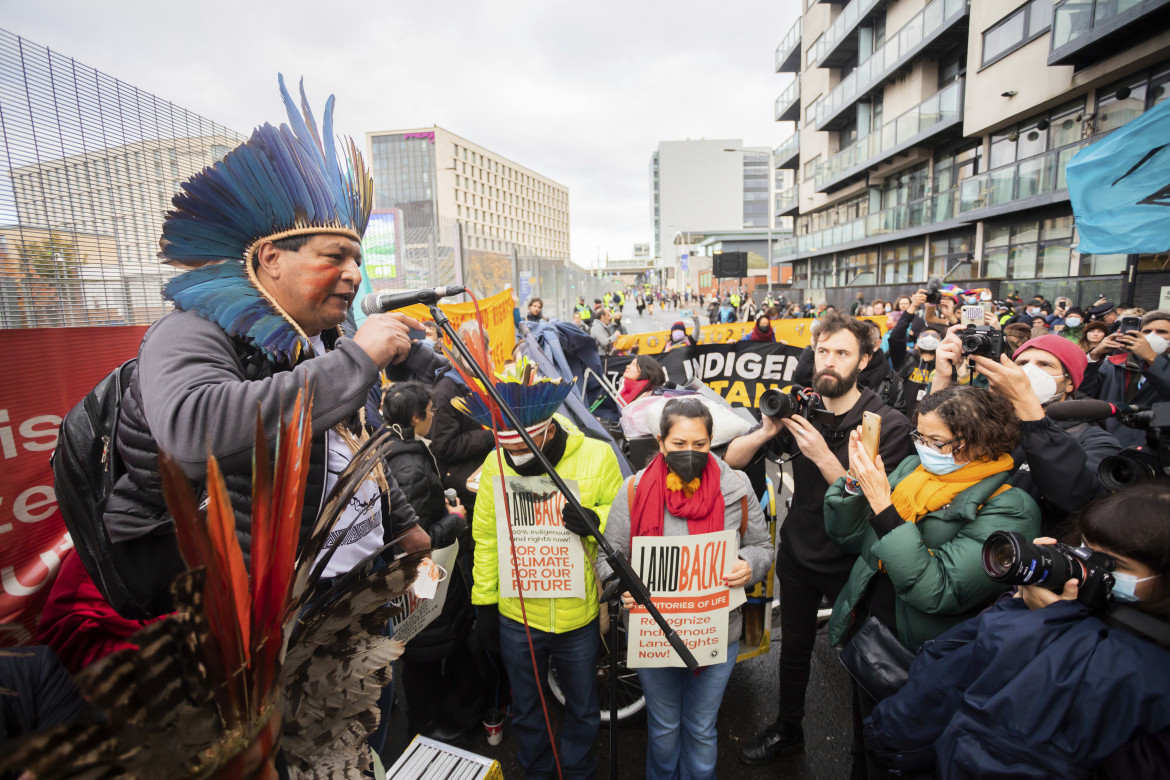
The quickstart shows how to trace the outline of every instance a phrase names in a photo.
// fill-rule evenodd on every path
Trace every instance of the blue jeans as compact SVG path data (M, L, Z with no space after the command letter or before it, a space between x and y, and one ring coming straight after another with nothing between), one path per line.
M647 780L699 780L715 777L717 754L716 719L723 695L732 671L738 651L738 642L731 642L728 647L727 660L721 664L703 667L698 676L685 668L648 668L636 669L646 699L648 726L648 743L646 773Z
M542 686L547 679L550 658L556 669L558 681L565 695L564 720L559 733L558 754L564 778L593 778L596 772L597 759L594 747L600 724L600 714L596 675L600 644L599 624L596 617L589 625L566 633L556 634L530 629L538 670L537 676ZM500 651L512 688L512 722L518 744L517 757L528 778L556 778L556 769L540 703L538 685L534 675L523 624L500 616Z

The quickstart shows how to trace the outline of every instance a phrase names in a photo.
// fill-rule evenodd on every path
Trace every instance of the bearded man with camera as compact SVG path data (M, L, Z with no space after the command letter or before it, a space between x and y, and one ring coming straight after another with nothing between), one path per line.
M902 414L884 405L872 390L856 386L858 377L874 354L873 336L865 322L838 314L829 314L820 320L813 342L815 369L811 391L770 405L761 403L761 411L776 413L762 415L762 428L731 441L723 460L739 470L766 455L791 461L795 488L786 517L780 527L780 544L777 554L777 574L781 589L781 631L779 712L776 721L746 743L739 753L741 760L750 765L767 764L781 754L801 751L804 742L802 724L818 612L823 598L833 604L848 578L856 556L843 550L826 533L822 506L829 486L847 471L849 434L861 424L863 412L873 412L882 418L879 453L890 471L910 453L909 423Z

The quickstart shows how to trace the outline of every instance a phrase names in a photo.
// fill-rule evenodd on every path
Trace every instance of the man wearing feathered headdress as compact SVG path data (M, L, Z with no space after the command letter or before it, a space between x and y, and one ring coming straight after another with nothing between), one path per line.
M372 391L383 368L434 372L434 353L409 339L408 331L419 324L400 314L373 314L350 336L341 332L361 280L361 242L372 206L373 182L352 139L337 151L332 126L333 98L328 100L320 133L302 88L299 110L280 79L290 125L263 125L244 143L185 182L163 224L159 259L189 269L168 282L162 294L176 309L156 322L142 339L136 371L124 400L115 443L128 471L117 482L105 509L104 521L113 545L113 564L130 587L131 599L113 606L128 617L154 616L169 610L168 584L185 568L176 545L173 524L163 499L157 461L160 450L169 454L197 486L206 483L208 457L214 454L224 474L245 561L251 556L252 463L257 417L273 441L281 420L289 418L298 388L312 388L312 444L298 545L304 545L328 493L362 441L377 423L378 395ZM391 476L379 468L362 486L341 517L325 549L333 551L323 576L341 577L396 536L406 551L428 548L429 541Z
M475 381L468 378L473 394L452 403L482 425L495 428L498 449L491 452L483 463L473 517L474 554L472 603L477 606L476 637L486 650L498 646L512 686L513 727L518 741L517 757L529 778L557 777L553 753L542 712L539 688L552 661L565 697L565 719L560 731L557 754L564 778L594 777L597 761L593 748L600 722L596 667L600 644L598 584L591 564L598 550L589 525L565 503L560 523L575 535L569 542L584 544L584 598L543 598L525 572L520 573L522 599L501 595L501 580L511 576L499 568L509 557L498 540L510 538L499 530L507 525L509 514L497 502L494 488L503 473L502 491L509 491L508 480L546 475L541 464ZM601 531L623 479L616 457L607 443L585 437L568 419L555 413L572 388L571 382L534 378L533 366L521 357L510 375L498 374L495 386L560 476L576 482L582 507ZM539 671L534 677L526 626ZM549 479L546 490L557 491Z

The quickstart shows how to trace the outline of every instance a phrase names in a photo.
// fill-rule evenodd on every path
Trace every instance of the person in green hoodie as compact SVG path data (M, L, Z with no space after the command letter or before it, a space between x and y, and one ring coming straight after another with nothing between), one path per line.
M1078 307L1072 307L1065 312L1063 324L1064 326L1059 335L1068 340L1079 344L1080 340L1083 335L1085 320L1083 311Z

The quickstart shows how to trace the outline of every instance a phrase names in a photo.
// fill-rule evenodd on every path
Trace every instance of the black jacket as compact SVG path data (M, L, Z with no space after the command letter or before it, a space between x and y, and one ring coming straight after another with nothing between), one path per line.
M486 456L495 448L494 435L454 407L452 399L466 397L470 392L451 367L435 383L432 390L434 416L430 432L431 450L438 462L444 488L455 488L461 501L470 513L474 505L475 495L467 489L467 480L483 463Z
M875 392L885 405L904 414L906 405L903 390L903 381L899 375L892 370L883 350L879 347L871 356L866 368L860 373L858 380L858 386L867 387Z
M1144 407L1160 402L1170 401L1170 353L1159 356L1141 372L1133 371L1115 363L1109 358L1088 365L1080 390L1085 394L1114 404L1128 404ZM1117 417L1106 420L1106 428L1126 447L1143 446L1147 440L1145 431L1124 426Z
M1028 492L1042 509L1041 535L1059 537L1062 533L1065 520L1104 492L1097 474L1097 468L1103 459L1120 451L1121 446L1117 439L1098 424L1087 421L1070 421L1056 422L1046 417L1036 421L1022 421L1020 425L1020 444L1012 455L1017 468L1011 484Z
M792 465L795 490L787 516L780 527L780 542L794 558L811 570L831 575L847 577L857 556L844 550L828 537L823 512L824 499L829 487L818 467L802 454L790 436L783 432L773 440L773 454L793 454ZM863 411L871 411L882 417L880 453L887 472L892 472L911 451L908 422L902 414L884 405L872 390L862 387L860 398L848 412L836 418L826 413L814 416L812 423L821 433L843 468L848 466L848 436L861 422Z

